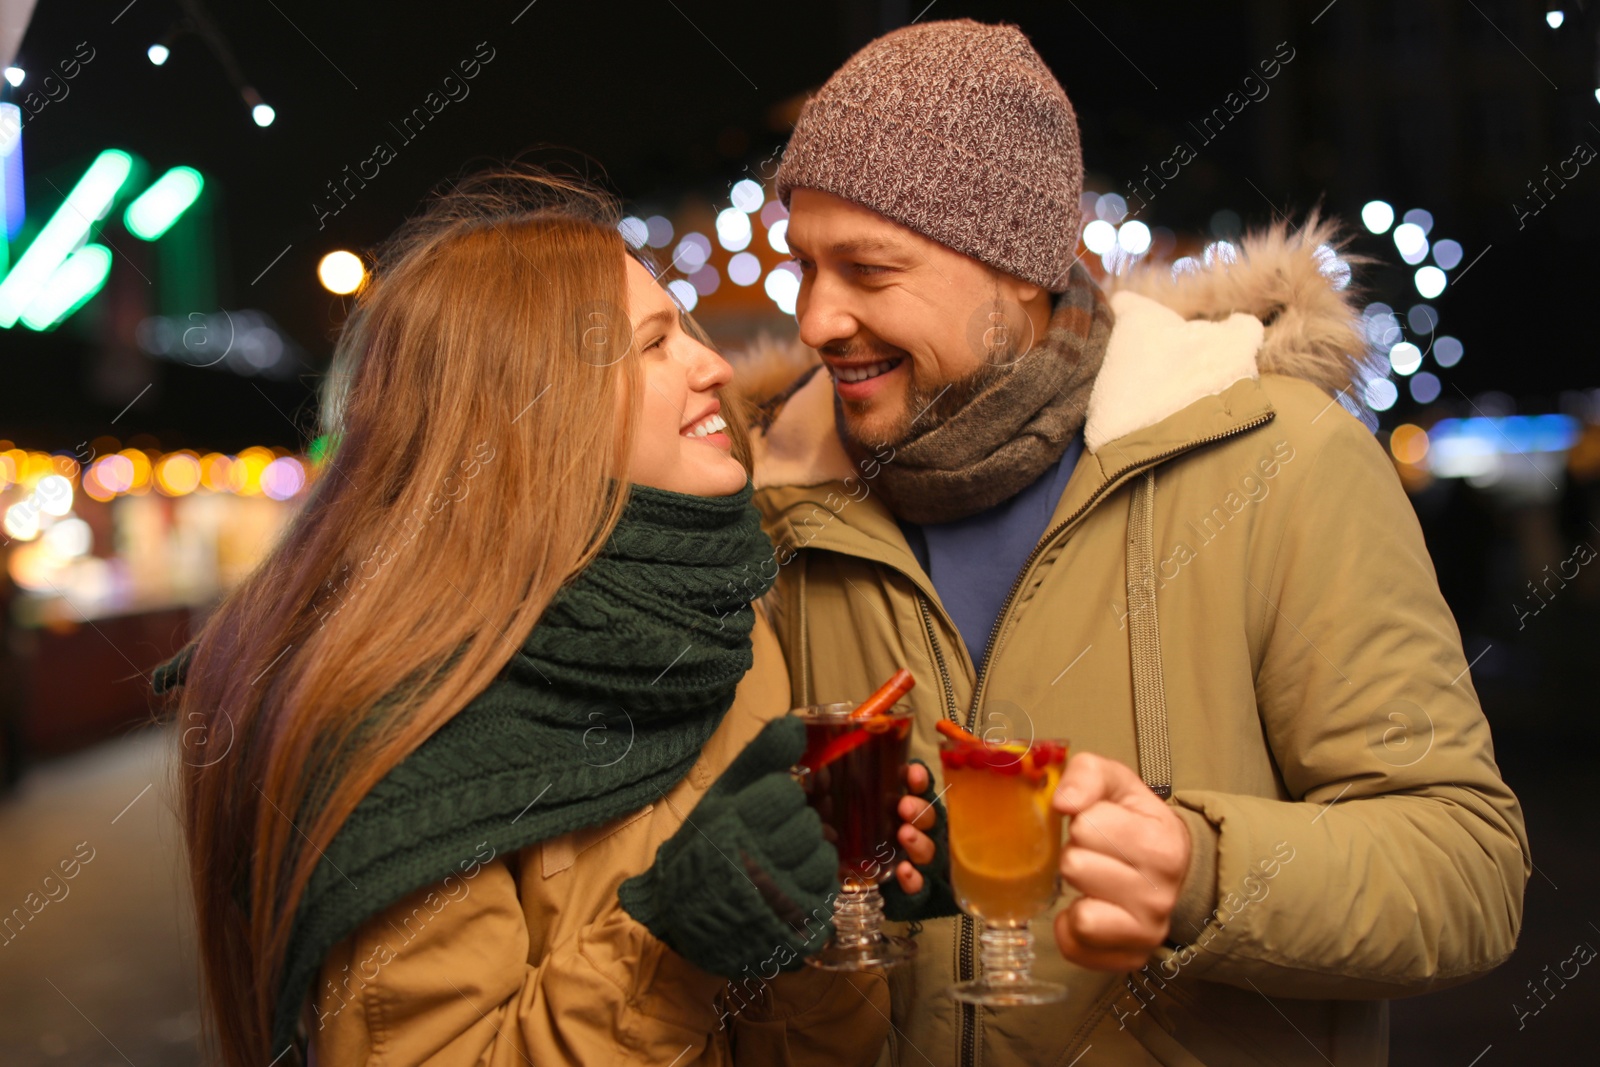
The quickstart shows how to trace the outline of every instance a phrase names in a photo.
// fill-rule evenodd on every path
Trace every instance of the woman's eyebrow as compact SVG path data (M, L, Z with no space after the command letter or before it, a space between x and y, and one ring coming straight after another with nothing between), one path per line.
M676 316L675 312L664 310L658 310L647 315L633 326L633 332L637 334L645 332L651 328L657 326L664 328L672 323Z

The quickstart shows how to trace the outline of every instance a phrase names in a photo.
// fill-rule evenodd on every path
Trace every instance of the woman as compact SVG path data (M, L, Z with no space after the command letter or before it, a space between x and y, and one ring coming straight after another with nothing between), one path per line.
M837 857L786 771L802 745L776 640L749 603L771 584L772 553L751 503L740 420L720 414L730 371L621 240L611 200L576 183L521 169L474 178L437 199L393 238L342 333L323 409L332 455L300 514L265 561L220 605L189 650L158 672L157 690L174 687L186 747L179 781L210 1020L228 1067L290 1062L291 1046L322 1067L368 1064L874 1062L887 1034L887 994L881 976L837 976L800 967L825 938Z

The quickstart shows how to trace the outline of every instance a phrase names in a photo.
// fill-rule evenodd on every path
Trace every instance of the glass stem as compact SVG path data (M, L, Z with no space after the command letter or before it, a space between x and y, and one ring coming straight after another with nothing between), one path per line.
M864 947L882 939L881 928L884 917L882 897L876 884L862 882L847 878L841 891L834 901L835 946L842 948Z
M1023 984L1030 980L1034 957L1032 929L1025 923L1018 926L1005 926L985 924L980 934L980 956L985 982L997 985Z

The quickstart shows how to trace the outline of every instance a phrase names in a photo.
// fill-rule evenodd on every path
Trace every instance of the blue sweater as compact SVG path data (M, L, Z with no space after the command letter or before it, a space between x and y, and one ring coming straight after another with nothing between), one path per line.
M975 664L984 656L992 629L1024 561L1042 538L1082 451L1083 440L1081 432L1070 441L1060 460L1016 495L980 513L953 522L922 525L898 522L917 558L929 576L942 603L953 620Z

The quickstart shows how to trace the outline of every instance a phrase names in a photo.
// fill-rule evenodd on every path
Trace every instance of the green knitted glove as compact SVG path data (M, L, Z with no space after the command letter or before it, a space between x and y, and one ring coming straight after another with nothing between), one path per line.
M923 878L923 888L915 894L909 894L900 888L898 880L891 878L883 884L880 891L883 897L885 917L892 921L909 922L959 914L960 910L955 900L949 877L950 865L946 811L942 802L933 791L933 776L929 770L927 789L916 796L931 801L935 814L934 826L926 832L935 844L935 855L927 865L914 865ZM927 764L918 758L910 761L927 768Z
M824 839L820 819L806 804L803 791L787 772L805 749L804 726L798 718L786 717L768 722L704 795L679 830L659 847L651 870L622 882L618 898L626 911L676 952L710 973L736 979L746 969L774 965L785 971L796 970L832 936L832 903L840 888L837 849Z

